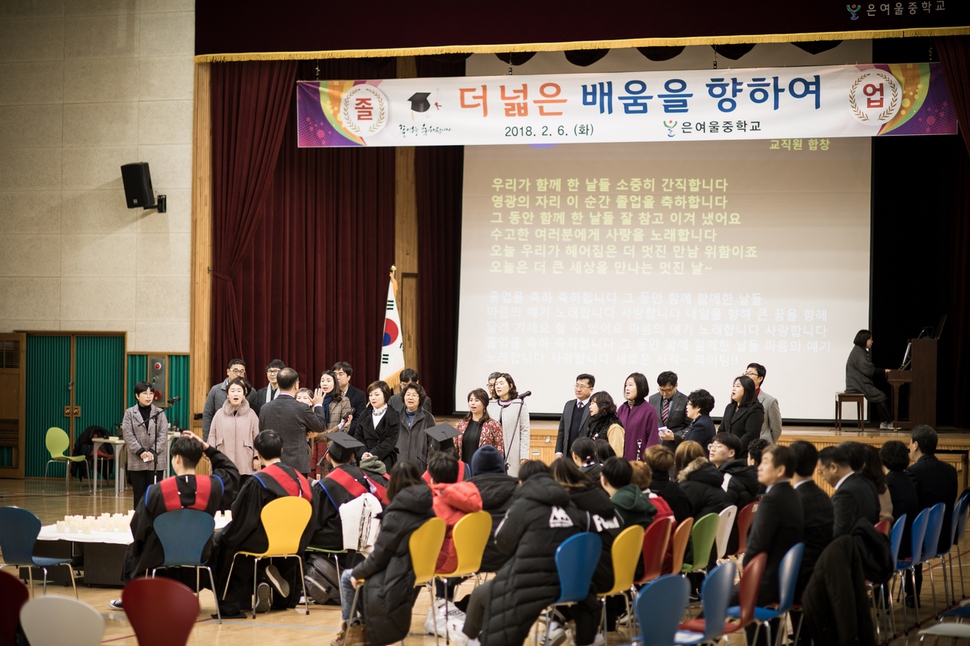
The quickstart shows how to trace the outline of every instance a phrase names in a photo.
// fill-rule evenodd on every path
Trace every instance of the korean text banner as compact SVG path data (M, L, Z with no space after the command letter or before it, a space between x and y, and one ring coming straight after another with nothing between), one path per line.
M778 139L809 137L869 137L879 135L956 134L956 119L939 63L921 64L769 68L516 76L298 82L299 147L537 144Z

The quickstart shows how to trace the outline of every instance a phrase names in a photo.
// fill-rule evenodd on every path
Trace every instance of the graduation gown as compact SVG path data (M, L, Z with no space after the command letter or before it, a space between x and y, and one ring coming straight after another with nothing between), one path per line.
M366 473L353 464L345 464L335 467L323 480L312 483L313 503L316 512L314 530L309 542L311 546L329 550L343 550L343 533L339 507L365 493L370 493L379 499L383 507L389 503L386 492L387 480L372 473Z

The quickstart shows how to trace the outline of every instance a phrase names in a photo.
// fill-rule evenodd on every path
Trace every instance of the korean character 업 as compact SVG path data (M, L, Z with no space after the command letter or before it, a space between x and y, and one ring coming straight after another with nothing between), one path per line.
M561 94L561 87L555 83L545 83L540 86L539 93L543 98L539 99L534 99L533 103L539 106L539 116L560 116L564 113L552 109L555 104L563 104L567 102L567 99L556 98Z
M460 88L460 108L476 108L481 107L483 112L483 117L487 117L488 113L487 108L487 86L483 85L479 88ZM479 91L480 88L481 94L473 94ZM470 101L479 101L477 104Z
M736 108L737 104L735 98L743 91L744 83L740 81L736 78L732 78L729 83L722 77L720 78L711 78L711 83L706 84L709 95L713 98L719 99L717 104L719 111L726 113L732 112ZM730 85L730 97L727 96Z
M665 93L656 95L663 101L663 107L664 113L688 113L688 103L687 99L693 97L693 93L684 92L687 88L687 83L681 79L669 79L664 84Z
M648 111L648 101L654 97L646 94L647 86L645 82L638 80L630 80L623 86L627 94L617 98L624 105L624 113L629 114L646 114Z
M870 109L875 108L879 108L880 109L884 107L884 87L881 83L877 85L878 84L868 83L863 88L863 92L866 97L866 107Z
M501 101L505 103L505 116L509 117L528 116L528 89L527 84L523 83L520 88L507 88L504 84L500 86Z
M600 82L588 85L582 84L582 102L584 106L597 106L600 114L604 113L609 114L613 114L612 101L613 92L611 80L606 82Z

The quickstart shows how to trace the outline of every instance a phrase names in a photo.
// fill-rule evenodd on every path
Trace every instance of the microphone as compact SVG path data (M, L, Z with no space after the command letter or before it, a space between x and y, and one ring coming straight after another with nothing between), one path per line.
M520 399L524 399L527 397L532 395L531 391L527 391L523 393L518 394Z
M181 396L177 396L174 398L166 400L169 405L170 405L178 402L181 401Z

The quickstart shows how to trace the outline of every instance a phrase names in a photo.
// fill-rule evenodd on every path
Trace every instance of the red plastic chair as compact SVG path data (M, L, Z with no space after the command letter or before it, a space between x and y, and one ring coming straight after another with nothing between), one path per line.
M674 518L666 517L654 521L646 530L643 541L643 576L634 583L638 586L651 581L662 575L663 563L674 522Z
M754 621L757 601L767 559L767 553L761 553L746 563L740 579L739 590L740 620L729 620L725 622L723 633L726 635L743 629ZM687 630L704 633L705 628L705 619L692 619L679 625L680 630Z
M194 591L178 581L165 578L139 578L128 583L122 593L123 608L135 632L139 646L185 646L199 615L200 605Z
M875 525L875 529L880 533L888 537L890 530L890 520L882 520Z
M736 523L738 531L738 547L736 551L732 556L744 553L746 549L746 543L749 530L758 506L758 502L756 501L747 505L738 512L736 519Z
M0 606L0 644L13 644L17 628L20 623L20 611L29 598L29 591L22 581L9 573L0 571L0 599L4 599Z

